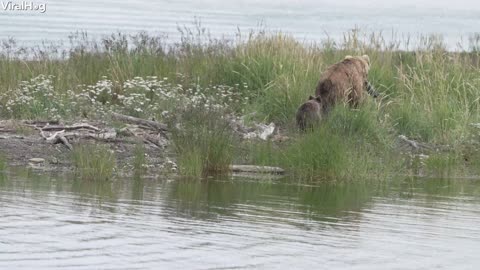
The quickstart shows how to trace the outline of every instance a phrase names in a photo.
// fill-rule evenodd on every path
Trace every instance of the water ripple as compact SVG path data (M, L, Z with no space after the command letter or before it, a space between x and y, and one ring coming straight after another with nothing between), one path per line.
M233 184L227 181L207 184L172 182L168 184L160 182L145 182L141 200L129 180L120 180L105 187L85 190L66 179L29 180L13 177L8 185L0 187L0 269L55 269L59 268L78 269L170 269L174 268L197 269L275 269L282 268L305 269L322 267L337 269L421 269L442 268L471 269L480 263L480 229L477 225L480 221L479 200L474 195L479 183L458 183L460 187L447 194L427 194L418 188L408 198L397 197L397 191L374 196L375 192L365 192L369 188L352 186L348 189L325 187L307 187L304 193L289 185L274 184L268 185L251 182ZM224 196L197 196L203 192L225 192ZM466 193L460 190L473 190Z

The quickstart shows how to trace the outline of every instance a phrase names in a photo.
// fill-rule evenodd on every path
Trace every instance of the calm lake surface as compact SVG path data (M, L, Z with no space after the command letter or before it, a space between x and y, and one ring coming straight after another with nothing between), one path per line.
M291 34L303 41L318 41L327 38L340 39L343 33L357 27L366 33L382 31L386 39L392 38L392 32L395 32L395 39L407 39L407 35L413 39L421 35L436 33L442 36L450 48L455 48L458 43L468 47L468 37L480 31L480 2L476 0L428 0L424 1L412 0L395 1L391 0L336 1L332 0L278 0L274 1L260 0L155 0L105 0L101 1L87 0L33 0L33 6L45 4L45 9L33 10L12 10L10 2L19 4L23 1L1 0L0 13L0 40L12 37L20 42L30 45L37 45L43 40L55 41L66 40L69 34L76 31L87 31L93 38L119 31L126 33L136 33L140 31L146 31L152 34L167 34L171 41L180 38L176 26L186 26L192 28L195 18L216 37L233 38L238 29L243 33L256 29L280 30Z
M24 173L0 175L0 269L273 269L480 269L480 181L448 180L397 180L380 184L321 185L313 187L293 185L281 180L267 181L233 179L206 182L174 180L170 181L148 180L138 182L128 179L100 184L76 181L57 176L39 176Z

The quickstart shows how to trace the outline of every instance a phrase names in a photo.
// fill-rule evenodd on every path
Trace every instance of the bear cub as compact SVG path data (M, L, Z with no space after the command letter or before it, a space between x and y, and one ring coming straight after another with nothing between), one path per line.
M296 115L296 119L297 125L302 131L306 131L308 129L313 129L314 126L320 122L321 118L322 111L322 107L320 97L316 97L310 96L308 101L301 105L298 109Z

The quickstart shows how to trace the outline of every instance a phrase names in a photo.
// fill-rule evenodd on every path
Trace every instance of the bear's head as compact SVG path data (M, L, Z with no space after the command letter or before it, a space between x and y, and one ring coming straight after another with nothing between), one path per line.
M366 55L358 56L351 56L349 55L345 56L345 59L358 59L363 65L365 69L365 72L368 73L370 68L370 60L369 56L365 54Z

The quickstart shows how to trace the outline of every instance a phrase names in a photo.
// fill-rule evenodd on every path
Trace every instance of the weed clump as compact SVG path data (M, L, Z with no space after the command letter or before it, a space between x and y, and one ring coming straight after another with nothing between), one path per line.
M74 148L72 152L72 162L76 173L82 180L97 181L106 181L111 179L116 165L115 154L107 146L95 144L88 144L84 145L79 145Z
M182 118L181 125L172 124L172 137L177 155L178 166L182 175L196 177L204 177L214 174L225 174L229 172L229 167L232 163L233 158L234 142L234 136L227 122L223 117L222 113L214 109L207 109L199 107L189 109L183 113Z
M146 173L147 169L147 160L146 156L145 147L143 143L139 143L135 146L134 151L133 169L134 171L134 179L139 179Z

